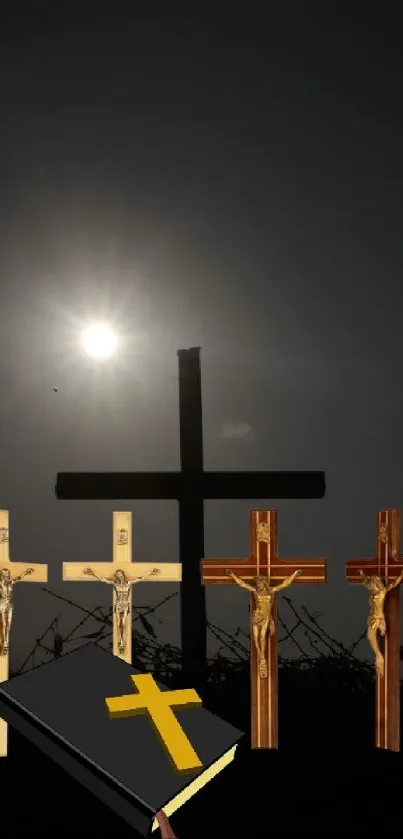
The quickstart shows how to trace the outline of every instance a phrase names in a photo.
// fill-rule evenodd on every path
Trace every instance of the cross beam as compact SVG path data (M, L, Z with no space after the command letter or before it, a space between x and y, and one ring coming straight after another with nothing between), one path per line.
M102 500L120 499L129 500L176 500L180 502L189 499L244 499L257 497L264 492L267 499L298 499L323 498L325 493L325 481L323 472L284 472L205 472L201 474L188 475L174 472L168 473L117 473L113 472L101 473L57 473L56 495L59 500Z
M203 444L200 348L195 347L187 350L179 350L179 403L181 472L155 473L57 473L56 495L59 500L98 500L102 499L159 500L177 500L179 504L179 548L182 567L181 604L181 632L183 671L187 683L204 685L206 658L206 621L205 592L200 583L200 561L204 554L204 499L282 499L323 498L325 494L325 472L203 472Z
M113 588L113 654L130 664L132 657L132 585L141 581L180 582L181 578L181 565L177 563L136 563L132 561L132 512L113 512L113 561L109 563L105 562L95 563L90 560L86 562L63 562L63 581L77 582L82 581L110 583ZM115 576L117 571L123 571L129 586L124 582L119 585ZM124 645L119 642L123 637Z
M375 673L376 687L375 720L375 743L378 748L396 752L400 751L400 654L399 587L390 588L391 584L399 582L399 578L403 573L403 558L400 554L401 532L401 512L397 509L385 509L376 513L376 550L374 559L356 559L346 563L346 578L349 583L360 583L369 588L364 579L376 576L389 589L379 603L380 609L378 618L374 611L375 604L373 598L375 592L370 591L370 615L368 619L368 640L373 640L371 633L371 624L376 636L375 641L383 658L383 676L377 667ZM379 623L383 615L386 626L386 635L382 637Z
M326 583L326 562L320 558L293 558L281 559L278 555L278 519L276 510L251 510L250 515L250 556L245 559L222 558L202 560L202 583L223 585L237 583L250 590L256 591L255 577L262 575L270 582L273 595L271 614L274 630L271 635L268 627L264 669L267 675L262 676L258 654L254 640L254 615L256 607L255 593L251 593L250 613L251 617L250 634L251 722L251 744L253 749L261 748L278 749L278 651L277 628L277 607L275 595L279 590L294 581L293 576L298 571L295 583ZM228 576L228 572L235 574L238 579Z
M48 566L44 564L31 564L11 562L9 552L9 511L0 509L0 571L8 571L10 575L10 582L2 582L0 592L0 602L1 606L0 617L1 630L0 671L0 682L8 681L9 675L9 650L6 636L10 631L13 614L13 586L19 582L31 582L42 583L47 582L47 572ZM0 757L6 757L8 752L8 728L5 720L0 719Z

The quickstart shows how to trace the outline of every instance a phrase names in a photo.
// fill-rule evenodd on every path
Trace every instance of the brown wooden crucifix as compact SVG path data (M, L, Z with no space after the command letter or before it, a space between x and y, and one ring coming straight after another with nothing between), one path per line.
M401 514L399 509L386 509L378 512L376 516L376 559L357 559L346 563L346 572L347 582L363 584L370 592L370 611L367 624L367 636L375 657L376 698L375 711L375 741L378 748L400 752L400 636L399 613L399 585L403 578L403 558L400 554L401 524Z
M221 584L235 583L251 592L250 616L251 727L251 745L253 749L261 748L278 749L278 650L276 593L295 582L301 583L326 583L326 561L320 558L282 559L278 556L277 510L251 510L250 515L250 533L251 549L249 559L203 559L202 564L202 583Z

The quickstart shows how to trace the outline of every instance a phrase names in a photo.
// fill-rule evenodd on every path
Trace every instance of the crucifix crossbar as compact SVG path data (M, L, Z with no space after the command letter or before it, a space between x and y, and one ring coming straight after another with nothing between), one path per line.
M42 583L47 582L47 572L48 566L44 564L31 564L15 562L11 562L9 552L9 511L0 509L0 682L8 681L9 675L9 641L13 615L13 607L14 585L20 582L31 582ZM5 720L0 719L0 757L6 757L8 752L8 728Z
M397 509L385 509L378 512L376 516L376 555L374 559L356 559L346 563L346 578L349 583L360 583L368 589L370 609L367 625L367 637L375 656L376 699L375 704L375 743L378 748L396 752L400 751L400 657L399 586L403 576L403 558L400 554L401 532L401 512Z
M251 510L250 515L250 556L246 559L203 559L202 564L202 579L204 584L237 584L251 592L250 612L250 667L251 689L251 745L253 749L263 748L278 749L278 654L276 593L293 583L326 583L326 561L320 558L278 558L278 545L277 510ZM267 583L268 588L259 588ZM262 584L258 578L263 578Z
M179 407L181 472L57 473L56 495L59 500L97 500L101 499L160 500L177 500L179 507L179 551L182 568L182 583L180 588L181 632L183 671L188 683L203 685L206 665L206 623L205 592L200 583L200 561L204 554L204 499L294 499L323 498L325 494L325 476L323 471L247 472L205 472L203 465L203 439L200 348L194 347L187 350L179 350Z
M111 563L103 562L97 563L89 562L63 562L63 580L71 582L86 581L109 583L113 588L113 654L130 664L132 657L132 585L143 581L176 582L181 582L181 563L138 563L132 561L132 512L113 512L113 559Z

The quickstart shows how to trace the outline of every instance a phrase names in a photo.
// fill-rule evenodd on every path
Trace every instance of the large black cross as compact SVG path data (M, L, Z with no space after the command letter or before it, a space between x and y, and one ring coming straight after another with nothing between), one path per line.
M202 685L205 677L206 653L206 617L205 590L201 583L200 563L204 555L204 499L292 499L323 498L325 494L325 476L323 471L300 472L203 472L203 445L200 347L179 351L179 395L181 472L91 473L57 473L56 495L59 500L110 500L114 499L147 500L177 500L179 504L179 519L180 561L182 565L181 604L181 628L183 676L189 686Z

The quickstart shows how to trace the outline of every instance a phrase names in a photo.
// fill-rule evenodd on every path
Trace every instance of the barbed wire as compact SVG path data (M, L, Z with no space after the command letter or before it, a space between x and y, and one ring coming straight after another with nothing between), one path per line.
M307 669L323 674L325 665L332 665L334 670L356 670L367 676L372 673L372 666L358 659L355 653L365 635L365 631L348 647L330 635L322 626L320 613L311 613L304 605L298 609L289 597L283 597L278 616L279 632L279 666L285 671ZM27 671L52 658L60 658L63 654L91 641L111 649L113 641L113 608L97 606L91 609L46 588L42 589L48 595L66 605L71 627L63 633L61 626L62 619L66 620L66 612L60 612L48 625L20 666L12 672L13 677ZM153 606L137 606L133 613L133 665L141 669L152 670L155 676L169 681L182 668L182 655L179 647L158 641L158 626L164 624L159 615L162 608L179 594L175 593L163 598ZM244 670L249 661L249 634L239 627L232 635L208 620L207 629L219 644L218 651L207 660L208 681L213 685ZM298 654L294 659L281 654L282 648L288 642ZM77 622L70 619L74 608L82 614Z

